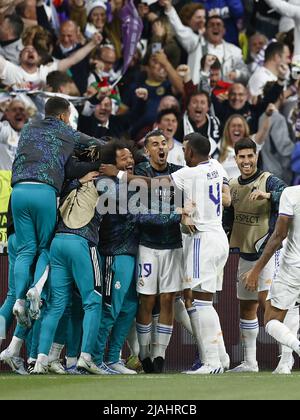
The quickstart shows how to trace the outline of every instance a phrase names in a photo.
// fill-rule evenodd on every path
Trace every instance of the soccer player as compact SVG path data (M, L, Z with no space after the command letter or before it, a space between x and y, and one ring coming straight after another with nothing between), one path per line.
M97 249L99 238L99 228L101 217L95 209L98 195L96 189L93 185L93 181L98 174L92 171L78 181L72 181L70 188L75 189L78 194L81 188L82 199L80 202L82 206L76 214L75 221L65 216L71 214L67 210L65 215L62 211L62 205L60 208L61 216L58 223L55 236L51 244L50 255L51 276L50 281L50 297L49 306L42 321L38 356L33 373L43 374L48 373L49 353L59 321L71 300L73 283L75 283L81 296L84 313L81 352L77 365L78 368L94 374L105 374L104 369L95 365L92 359L92 355L101 319L102 295L102 287L101 264ZM78 195L75 200L80 200ZM74 210L73 206L70 212Z
M38 256L33 286L43 277L44 282L48 272L49 250L50 243L53 236L56 223L56 207L57 197L60 193L65 175L65 164L76 148L89 146L98 142L97 140L75 131L69 126L70 108L69 102L63 98L55 97L49 99L45 106L45 120L38 122L33 122L26 125L22 131L16 156L12 170L12 210L18 247L14 273L16 281L16 302L13 309L19 323L26 324L25 301L26 293L29 288L30 268L36 256ZM40 295L34 286L33 288L28 292L32 307L32 312L38 313Z
M169 175L163 173L163 167L157 175L161 175L158 180L173 181L178 189L183 191L189 202L196 202L192 220L198 230L191 239L191 246L187 246L186 261L185 265L189 282L189 287L194 286L204 304L201 316L197 311L197 322L203 322L201 326L206 325L204 345L205 351L205 368L196 373L218 373L223 371L219 358L217 339L219 324L218 326L212 304L212 298L217 286L217 272L222 269L227 259L228 251L228 242L221 223L222 213L222 192L225 191L226 196L230 203L229 189L223 186L224 170L218 162L209 159L210 142L198 133L193 133L186 137L188 143L185 152L185 160L191 168L183 168ZM160 261L158 255L163 259L163 254L156 251L156 259L149 262L149 257L153 252L143 246L142 250L145 261L141 260L142 263L148 261L147 265L139 267L145 270L138 283L138 290L142 294L141 298L144 303L144 307L140 306L138 317L138 330L143 366L144 370L151 371L151 361L149 351L151 328L151 311L155 300L154 295L156 291L156 277L152 273ZM149 171L142 172L148 176L154 173L153 163L162 163L164 156L164 147L163 138L159 139L160 135L149 133L151 142L149 147L153 147L154 151L150 154ZM117 175L116 168L101 166L101 170L108 175ZM206 264L200 264L200 240L203 235L204 248L202 253L206 260ZM166 270L172 266L173 277L176 272L181 276L180 268L177 264L182 262L177 260L176 266L168 264ZM211 243L207 236L217 237L213 242L217 249L208 256ZM128 181L137 178L145 180L151 186L151 179L144 176L136 177L127 175ZM161 232L156 232L155 236L149 232L148 240L154 242ZM168 324L160 328L158 323L158 332L168 333ZM191 283L193 278L197 279L196 285ZM158 344L163 344L163 335L161 341L157 340ZM203 199L202 194L206 194L207 199ZM176 283L173 290L179 287ZM161 317L163 306L161 301ZM199 337L199 323L198 328L197 337ZM172 304L174 297L174 293L172 293ZM124 176L120 172L117 176Z
M116 214L105 214L100 227L101 232L99 247L103 264L105 284L103 315L99 331L96 355L97 363L102 361L107 338L111 330L111 334L108 349L108 366L121 373L132 374L136 372L126 368L119 360L119 355L122 347L137 311L138 301L136 293L136 280L135 276L136 258L140 238L139 227L157 230L157 226L165 229L175 221L179 225L180 215L165 216L148 214L148 206L143 213L133 214L130 204L133 194L129 191L127 197L121 195L124 190L116 177L114 182L119 193L115 200L117 205ZM118 170L123 170L130 174L134 172L134 160L130 149L130 145L123 142L112 141L103 150L103 159L110 148L111 160ZM107 181L107 177L98 181L98 189L103 181Z
M140 303L137 318L137 330L140 349L140 357L145 373L161 373L163 369L166 350L172 334L174 313L174 303L176 292L181 291L182 270L182 242L179 221L167 226L160 226L154 227L148 224L142 224L140 228L140 244L138 254L138 264L139 270L137 286L137 290L140 296ZM168 154L168 142L161 130L154 130L145 136L145 151L150 161L140 163L135 169L135 174L151 178L171 174L181 167L167 162ZM156 328L156 337L152 355L150 352L152 317L152 311L154 307L157 293L159 295L160 305L160 311ZM154 190L154 195L151 199L160 203L163 211L165 205L172 207L172 197L168 196L169 188L159 187Z
M279 214L274 231L267 244L262 254L250 271L244 274L245 288L251 292L255 291L259 282L259 275L286 238L281 256L281 262L278 273L272 284L267 298L265 312L265 324L266 332L284 346L287 346L294 351L300 356L300 342L297 338L297 334L293 332L283 323L288 312L288 310L294 308L295 304L300 301L300 270L299 266L300 256L300 186L286 187L281 196L279 207Z
M231 231L230 242L230 247L240 249L240 255L238 271L237 296L240 302L240 333L244 350L244 361L229 372L258 372L258 365L256 355L256 341L259 330L257 311L259 304L264 308L265 302L274 274L276 267L275 257L272 258L260 274L257 290L251 290L246 289L242 279L245 272L252 268L262 252L267 240L273 231L276 221L280 196L286 186L284 182L268 172L262 172L257 167L258 156L255 143L250 138L245 138L238 141L235 146L236 161L241 173L240 178L230 180L230 189L232 200L232 206L229 211L225 213L225 223Z

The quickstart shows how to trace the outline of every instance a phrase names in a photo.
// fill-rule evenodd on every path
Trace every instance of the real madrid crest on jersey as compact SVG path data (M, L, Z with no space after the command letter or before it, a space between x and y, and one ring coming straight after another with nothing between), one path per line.
M115 286L115 289L119 290L121 288L121 284L120 281L118 281L116 282L114 288Z

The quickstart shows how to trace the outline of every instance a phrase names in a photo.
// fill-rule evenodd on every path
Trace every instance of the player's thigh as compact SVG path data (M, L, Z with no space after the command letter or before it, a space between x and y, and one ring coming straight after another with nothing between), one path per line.
M138 269L137 292L144 295L156 295L158 291L158 261L157 257L158 253L157 250L153 249L140 245L139 247L137 261Z
M271 286L267 299L273 307L283 310L287 310L293 308L297 302L300 302L300 268L296 267L288 266L286 264L282 263L279 269L278 273Z
M170 293L177 292L182 290L183 264L183 252L182 248L175 248L177 249L165 250L159 250L158 258L159 264L159 275L158 273L159 281L159 293Z

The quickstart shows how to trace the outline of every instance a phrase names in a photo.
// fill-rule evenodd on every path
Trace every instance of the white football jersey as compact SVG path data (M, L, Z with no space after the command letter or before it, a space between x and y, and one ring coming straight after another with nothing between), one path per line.
M220 163L214 159L211 159L207 162L201 163L195 167L185 167L171 174L174 183L184 194L185 205L189 203L193 203L194 209L191 216L192 222L200 232L216 230L222 229L222 189L224 181L228 183L228 177L226 172Z
M292 187L287 187L282 193L280 200L279 210L279 214L282 215L288 216L293 219L288 233L287 239L285 242L283 251L281 255L281 259L288 265L292 265L300 268L300 186L294 186Z

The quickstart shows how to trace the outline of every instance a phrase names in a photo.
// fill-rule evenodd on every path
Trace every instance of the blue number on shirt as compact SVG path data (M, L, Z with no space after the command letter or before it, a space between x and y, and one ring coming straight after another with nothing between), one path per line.
M220 198L220 184L219 181L216 185L216 196L214 193L214 186L212 185L209 186L209 197L217 207L216 208L217 216L219 216L221 211Z

